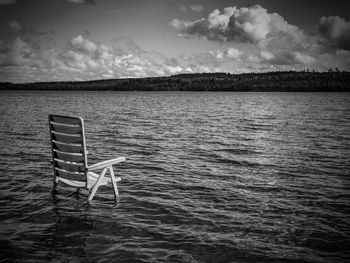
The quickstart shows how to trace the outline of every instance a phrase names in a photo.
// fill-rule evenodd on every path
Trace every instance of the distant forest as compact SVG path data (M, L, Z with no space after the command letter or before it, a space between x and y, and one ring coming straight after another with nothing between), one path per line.
M322 91L330 92L335 91L350 91L350 72L347 71L331 70L328 72L312 72L308 71L298 72L293 71L260 73L228 74L230 73L212 73L182 74L164 77L133 78L123 79L116 79L85 81L53 82L19 83L0 83L0 90L77 90L100 91L303 91L307 92Z

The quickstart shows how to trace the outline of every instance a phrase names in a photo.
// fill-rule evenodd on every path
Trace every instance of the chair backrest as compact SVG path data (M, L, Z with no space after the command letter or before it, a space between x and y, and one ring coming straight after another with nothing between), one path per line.
M87 182L87 162L83 119L78 117L73 117L57 115L49 115L50 136L51 140L54 175L66 179L83 182Z

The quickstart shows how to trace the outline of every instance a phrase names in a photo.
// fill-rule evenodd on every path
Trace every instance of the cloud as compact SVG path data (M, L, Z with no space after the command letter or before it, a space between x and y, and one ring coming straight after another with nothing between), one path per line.
M222 60L224 57L224 52L220 50L215 50L217 51L209 51L209 55L210 54L218 60Z
M239 59L240 57L243 53L243 52L237 49L233 48L228 48L227 51L227 57L231 58L232 59Z
M84 39L82 35L80 35L70 40L70 42L69 42L72 47L80 51L92 54L96 52L97 48L97 46L92 42L87 39Z
M150 51L146 51L142 49L130 39L126 38L117 39L112 45L99 44L81 35L79 35L67 41L67 45L62 48L57 48L52 40L52 46L42 46L38 43L34 44L29 37L24 38L19 35L11 41L0 41L0 81L28 82L33 81L38 81L41 71L41 77L40 81L47 81L86 80L110 78L126 78L160 76L168 75L190 71L182 67L176 59L168 58L158 52Z
M350 53L343 54L343 58L334 48L346 50L350 50L350 23L339 17L332 17L322 18L318 30L319 34L306 34L296 26L288 23L283 17L276 13L271 13L259 5L249 7L228 7L221 10L213 10L208 16L194 20L186 21L179 19L175 19L169 22L169 26L177 32L179 37L197 37L220 42L227 48L223 50L210 51L211 58L221 65L213 65L207 60L210 69L221 67L228 70L233 69L259 70L263 71L270 70L295 70L307 68L321 69L328 68L338 64L342 69L349 69ZM245 53L229 46L244 43L248 45ZM194 59L200 64L204 64L203 55Z
M177 74L183 71L183 68L179 66L173 67L175 66L166 66L166 70L168 73L169 74Z
M32 48L25 42L21 39L20 38L16 38L16 39L7 43L7 45L3 45L2 47L2 51L0 54L0 66L5 66L22 65L31 64L32 60L35 56L35 55Z
M179 19L175 19L169 22L169 26L177 31L180 36L188 37L191 36L197 36L204 37L210 40L225 41L233 41L248 42L256 44L263 44L263 42L275 37L279 37L280 34L288 35L289 38L299 42L301 37L303 34L297 27L289 24L283 17L276 13L268 13L266 9L258 5L249 8L245 7L240 8L234 7L228 7L224 9L222 13L216 9L209 14L207 18L202 18L192 21L183 21Z
M332 44L336 47L342 49L346 50L350 50L350 22L348 22L342 18L338 16L330 16L328 17L322 17L319 23L318 31L320 35L327 39Z
M14 66L21 65L34 66L38 66L38 57L42 54L44 49L46 49L46 43L50 38L53 32L39 32L32 29L23 27L16 21L12 21L8 23L8 31L4 35L4 40L0 41L0 66Z
M104 78L109 78L109 79L114 77L114 71L113 70L109 70L101 76Z
M316 62L316 60L313 56L306 54L305 54L298 52L294 52L293 54L295 62L302 63L300 64L308 65L312 64Z
M270 52L266 51L261 51L260 55L262 59L267 60L265 61L270 61L274 59L275 57L275 55Z
M61 54L62 59L63 59L65 64L69 67L82 69L86 69L87 67L86 63L85 62L84 55L80 53L71 50L67 50Z
M210 54L218 60L228 59L233 60L240 60L241 56L242 56L243 52L235 48L228 48L225 50L221 50L209 51L209 55Z

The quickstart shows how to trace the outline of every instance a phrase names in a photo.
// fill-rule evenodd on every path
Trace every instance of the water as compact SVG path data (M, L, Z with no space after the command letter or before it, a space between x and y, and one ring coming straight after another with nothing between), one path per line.
M350 255L350 94L342 93L237 93L125 92L0 92L0 121L0 262L328 262L346 262ZM52 172L47 120L48 113L56 113L81 116L86 120L85 124L90 163L125 155L128 161L114 170L123 178L119 184L120 198L114 203L112 188L100 188L91 205L86 202L88 192L77 193L69 187L59 186L57 195L51 195Z

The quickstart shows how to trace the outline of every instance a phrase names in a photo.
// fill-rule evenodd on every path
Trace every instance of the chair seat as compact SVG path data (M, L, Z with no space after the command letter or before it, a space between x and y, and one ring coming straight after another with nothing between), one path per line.
M82 181L78 181L66 179L65 178L57 177L57 180L62 182L63 183L73 187L83 188L86 187L86 183ZM93 172L88 172L88 183L87 188L90 189L95 185L99 175ZM100 185L108 185L110 182L111 184L111 178L109 177L104 177ZM119 177L115 177L116 181L121 181L121 178Z

